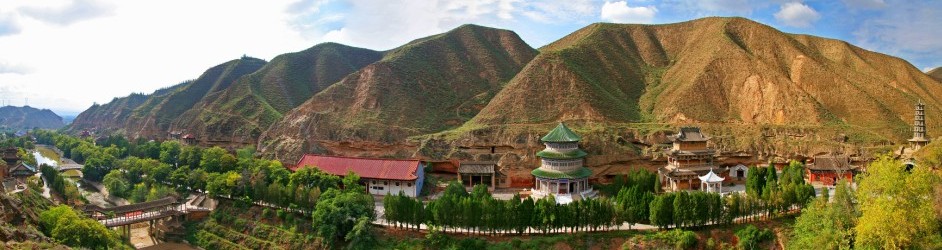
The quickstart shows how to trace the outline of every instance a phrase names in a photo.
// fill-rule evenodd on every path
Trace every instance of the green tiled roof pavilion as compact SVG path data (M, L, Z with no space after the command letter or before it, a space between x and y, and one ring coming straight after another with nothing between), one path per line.
M556 127L545 136L541 138L541 141L546 142L577 142L581 140L581 137L576 134L566 126L562 123L559 123Z

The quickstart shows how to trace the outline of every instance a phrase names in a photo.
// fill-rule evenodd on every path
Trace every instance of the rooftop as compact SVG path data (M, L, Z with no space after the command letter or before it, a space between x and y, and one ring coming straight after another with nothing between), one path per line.
M586 157L588 154L584 151L580 149L576 149L571 151L565 152L557 152L544 150L536 153L537 156L542 158L562 160L571 159L577 159Z
M303 167L315 167L327 173L340 176L344 176L349 172L354 172L362 178L395 180L415 180L419 177L416 174L419 169L420 161L413 159L382 159L362 158L338 156L326 156L310 154L305 154L299 161L290 171L295 171Z
M581 137L576 134L571 130L563 123L559 123L556 127L541 139L542 142L577 142L581 140Z
M701 133L700 128L696 127L681 127L679 132L670 138L675 142L679 141L684 142L704 142L709 140L711 138Z
M491 174L495 173L496 162L469 162L465 163L461 163L458 168L458 173L479 174Z
M815 156L813 159L813 163L807 164L807 168L811 170L850 170L857 169L858 166L851 165L850 157L846 156L829 156Z
M711 183L721 182L726 179L717 175L711 170L704 176L699 176L699 178L702 182Z
M588 177L593 173L590 169L583 167L579 167L576 171L570 172L560 172L542 169L538 168L531 171L531 174L537 177L551 179L573 179L584 178Z

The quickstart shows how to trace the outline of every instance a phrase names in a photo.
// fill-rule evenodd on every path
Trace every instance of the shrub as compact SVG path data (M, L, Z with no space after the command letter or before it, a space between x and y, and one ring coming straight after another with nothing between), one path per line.
M678 229L668 231L662 232L657 233L654 237L657 239L664 241L669 244L674 245L675 249L689 249L695 247L697 243L697 239L696 234L690 231Z
M452 238L441 231L441 229L433 226L429 229L429 233L425 236L429 249L443 249L447 247L452 240Z
M767 229L758 229L753 225L749 225L736 231L735 234L738 238L738 242L737 246L739 249L750 250L760 249L759 245L762 243L772 239L773 235L771 231Z
M264 208L262 212L262 217L270 219L272 217L272 213L271 209L267 208Z

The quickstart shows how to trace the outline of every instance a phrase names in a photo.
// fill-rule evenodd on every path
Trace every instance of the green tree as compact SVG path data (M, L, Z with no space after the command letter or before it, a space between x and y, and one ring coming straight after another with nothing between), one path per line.
M161 162L173 165L177 164L179 162L179 158L181 151L181 145L178 141L168 140L170 141L165 141L160 144L160 149L159 158Z
M649 220L651 224L658 227L662 229L674 224L673 217L674 219L674 201L675 193L668 193L656 196L650 204L650 216Z
M105 175L103 180L103 184L110 194L115 196L122 197L126 197L127 193L130 189L131 185L124 173L121 171L112 171Z
M129 200L133 203L137 203L146 201L146 198L149 192L149 188L143 183L137 183L139 184L135 184L129 195Z
M98 249L128 249L129 247L123 244L118 238L115 232L106 228L97 221L82 217L69 207L64 205L60 205L49 209L40 213L40 221L45 233L57 241L68 246L79 248Z
M803 208L800 215L796 220L788 246L788 249L848 249L852 247L855 233L854 229L859 214L854 193L847 183L843 180L838 183L832 205L828 203L829 198L826 192Z
M360 249L374 249L376 242L375 238L371 229L372 225L369 217L364 216L358 218L355 224L348 234L343 238L348 242L347 249L357 250Z
M855 243L859 246L865 248L881 248L888 249L911 248L932 248L942 246L942 238L939 234L939 219L935 212L933 197L934 193L934 188L940 185L940 178L927 168L914 168L911 172L906 171L902 162L892 158L888 155L883 155L869 165L866 172L860 175L858 187L858 196L861 214L856 229Z
M208 149L203 150L201 159L199 164L201 168L211 173L214 172L223 172L223 162L222 157L228 154L225 149L218 147L213 147Z
M357 221L364 217L368 221L372 221L375 216L374 211L373 197L365 193L365 188L358 184L359 178L356 174L350 172L343 180L345 190L330 189L323 193L320 200L317 204L312 216L314 228L318 236L322 237L328 246L334 246L337 239L345 238L353 229L358 224Z

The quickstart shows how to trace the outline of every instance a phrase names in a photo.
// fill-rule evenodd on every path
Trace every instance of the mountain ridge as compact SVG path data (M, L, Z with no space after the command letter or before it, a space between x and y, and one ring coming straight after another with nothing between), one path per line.
M28 106L19 107L11 106L0 107L0 127L3 127L14 130L30 130L35 128L46 129L57 129L63 127L65 125L61 117L48 109L39 109Z
M444 33L414 40L409 43L385 52L383 59L365 67L315 95L305 103L286 114L284 119L274 124L261 136L259 147L264 151L270 152L286 150L291 152L278 154L292 156L308 150L324 150L318 141L332 141L363 140L387 143L400 141L410 136L441 131L459 126L473 115L537 52L511 31L491 28L475 25L464 25Z

